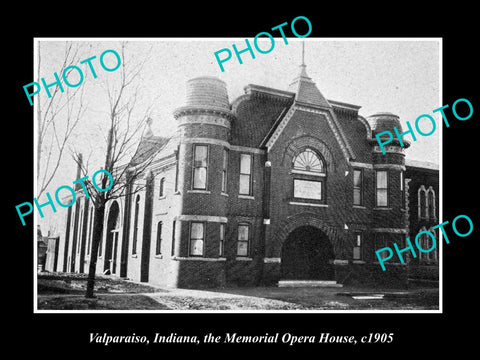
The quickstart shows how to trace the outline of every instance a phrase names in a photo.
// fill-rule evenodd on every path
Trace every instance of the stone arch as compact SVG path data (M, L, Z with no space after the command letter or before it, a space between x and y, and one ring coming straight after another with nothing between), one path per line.
M104 261L104 266L103 271L110 273L116 273L117 257L118 253L119 241L119 236L121 228L121 220L122 222L119 201L113 200L108 209L105 236Z
M295 156L305 149L310 148L314 150L320 154L324 159L326 164L327 172L333 172L336 168L336 163L333 155L328 146L321 140L316 137L309 135L303 135L298 137L291 140L287 145L284 152L282 162L282 166L286 167L290 166Z
M275 254L281 254L281 250L286 240L292 231L299 227L308 226L314 227L322 231L328 238L332 245L335 256L335 258L342 258L342 239L336 228L333 227L319 218L317 214L308 212L304 212L299 214L294 215L287 218L276 232L275 245Z
M333 265L333 261L335 257L332 245L327 235L320 229L311 225L297 227L289 234L282 247L281 258L281 278L287 280L334 280L335 276L335 270Z
M121 199L116 199L108 202L105 211L105 216L104 214L105 220L104 220L106 224L106 220L107 221L110 210L110 209L115 202L118 207L119 211L119 221L118 225L121 229L123 226L123 221L124 223L123 214L123 202L119 200Z

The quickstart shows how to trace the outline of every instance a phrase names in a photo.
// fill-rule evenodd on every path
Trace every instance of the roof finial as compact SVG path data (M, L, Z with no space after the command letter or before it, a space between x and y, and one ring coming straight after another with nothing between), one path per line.
M143 137L152 137L154 135L152 129L151 130L151 126L153 122L153 121L149 116L146 121L146 128L144 132Z
M304 66L305 66L304 57L305 47L305 43L306 42L302 41L302 61L301 65Z

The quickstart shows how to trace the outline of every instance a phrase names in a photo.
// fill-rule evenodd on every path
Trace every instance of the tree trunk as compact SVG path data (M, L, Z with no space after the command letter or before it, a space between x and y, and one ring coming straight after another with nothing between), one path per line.
M99 204L95 208L94 219L94 223L92 243L92 248L90 260L88 277L87 282L87 286L85 296L87 298L95 298L94 291L96 269L96 264L98 256L99 245L102 240L103 229L104 225L105 202L102 198Z

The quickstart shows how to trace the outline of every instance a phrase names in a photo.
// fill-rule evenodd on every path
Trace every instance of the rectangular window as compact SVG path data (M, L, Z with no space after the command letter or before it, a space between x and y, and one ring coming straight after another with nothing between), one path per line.
M306 180L294 179L294 198L304 198L309 199L322 200L322 182L318 181L312 181Z
M354 177L353 182L354 180L353 189L354 187L353 200L353 204L356 205L363 205L363 174L362 170L359 170L355 169L354 172Z
M193 189L202 190L207 190L207 180L208 158L208 145L194 145L194 150L193 173Z
M404 173L402 170L400 173L400 182L401 200L401 205L403 210L405 207L405 187L404 189L405 182L404 177Z
M179 159L180 145L178 145L177 149L175 152L176 159L175 178L174 191L177 192L178 190L178 185L179 167Z
M388 206L388 172L384 170L380 170L376 171L376 206L379 207L384 207Z
M229 153L228 149L223 149L223 158L222 175L221 192L226 193L227 193L227 181L228 161Z
M160 255L161 253L162 233L162 223L161 221L157 223L157 227L156 244L156 249L155 253L156 255Z
M172 224L172 231L171 248L171 256L173 257L175 254L175 241L176 221L174 220Z
M222 257L224 256L224 251L225 233L226 225L223 223L220 224L219 243L219 256Z
M239 190L239 194L244 195L252 195L251 186L252 163L252 155L248 154L240 154L240 173Z
M241 256L246 257L249 255L249 246L250 226L246 224L239 224L238 227L237 248L237 256Z
M190 230L190 256L203 256L203 252L204 238L205 230L204 232L205 223L201 222L192 222Z
M353 259L356 260L362 260L362 234L360 233L356 233L355 236L355 244L353 248Z

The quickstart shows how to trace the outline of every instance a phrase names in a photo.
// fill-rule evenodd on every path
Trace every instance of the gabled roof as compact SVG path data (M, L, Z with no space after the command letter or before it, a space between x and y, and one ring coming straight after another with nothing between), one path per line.
M147 121L147 126L143 134L139 144L135 153L129 163L127 167L133 167L138 165L144 162L148 159L157 154L168 142L170 138L166 137L154 136L153 132L151 129L152 120L149 118Z
M142 138L136 151L134 155L129 163L129 167L133 167L142 163L160 151L170 138L157 136L152 136L148 138Z
M295 100L297 103L306 104L322 107L331 108L331 106L312 80L306 73L306 65L301 63L300 68L300 73L293 81L289 86L288 90L295 93Z

